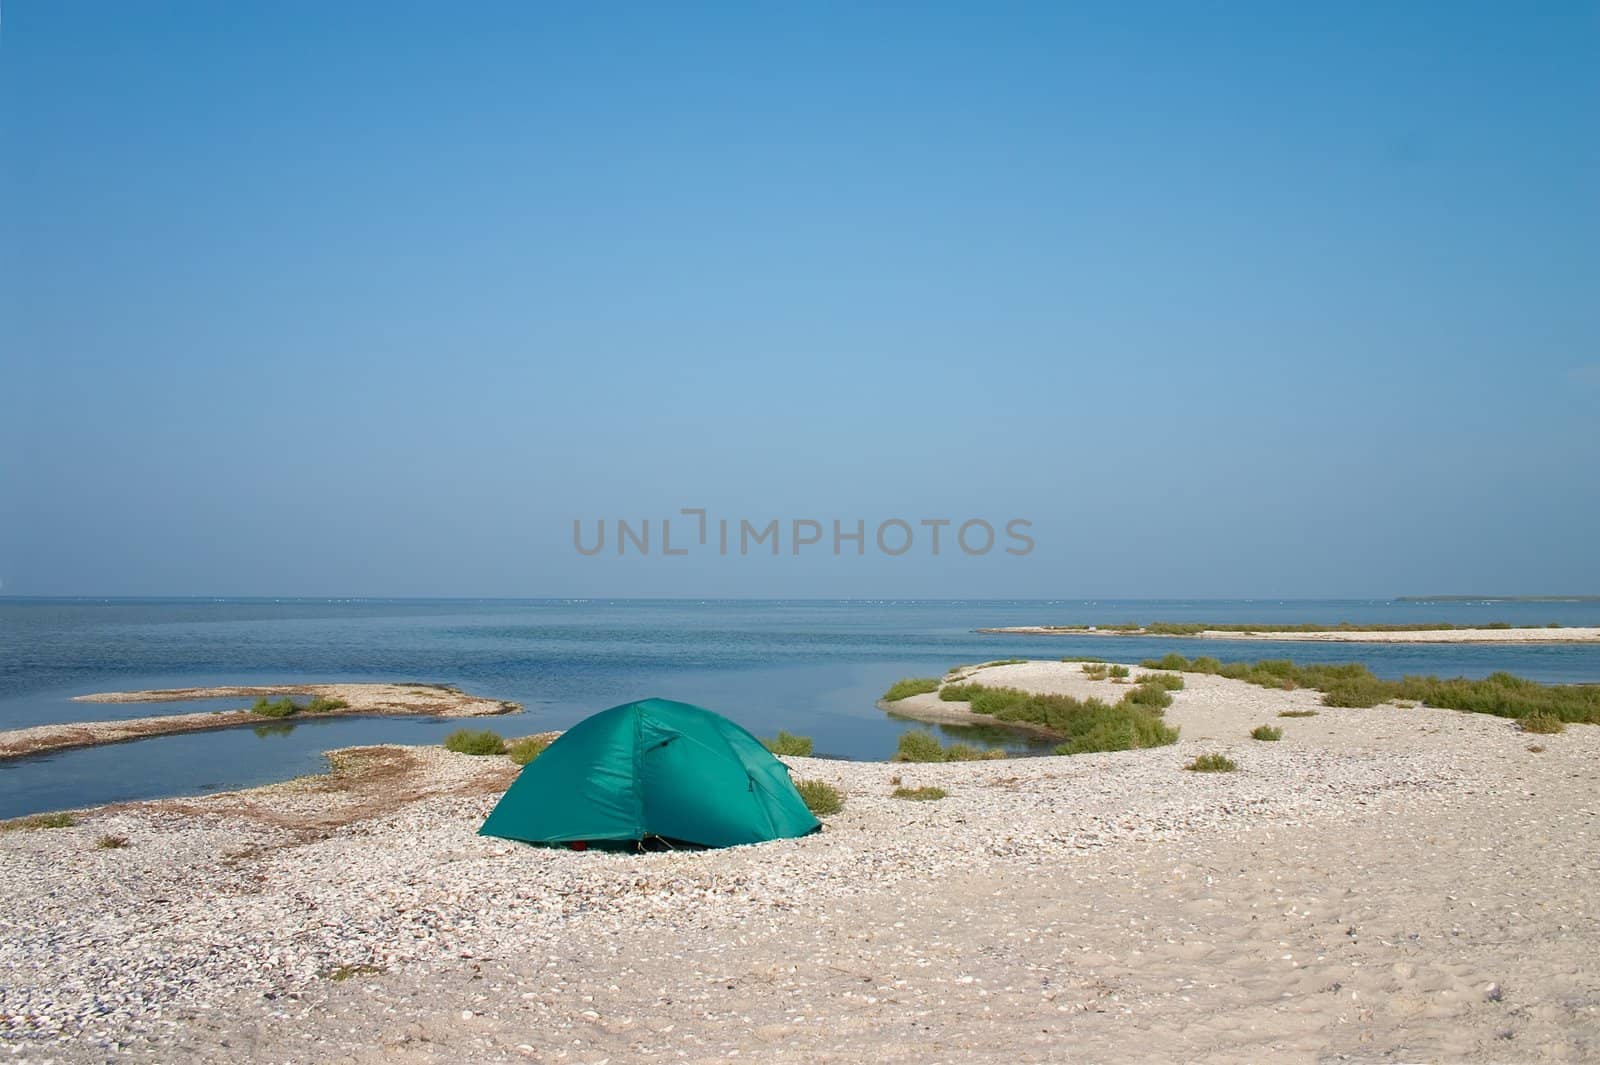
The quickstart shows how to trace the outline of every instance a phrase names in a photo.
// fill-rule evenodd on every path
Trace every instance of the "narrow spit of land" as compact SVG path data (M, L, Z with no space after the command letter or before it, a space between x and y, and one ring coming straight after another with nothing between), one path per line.
M1144 625L1130 623L1092 626L1038 625L981 628L975 631L985 634L1060 636L1147 637L1173 637L1236 640L1377 643L1514 643L1568 644L1600 642L1600 627L1516 627L1500 624L1463 628L1446 623L1397 625L1340 623L1335 625L1289 624L1179 623L1155 622Z
M238 727L274 720L338 716L422 715L446 717L477 717L510 713L521 709L519 704L473 696L450 686L426 684L377 684L365 683L211 687L99 693L75 697L75 701L101 703L170 702L220 698L276 701L268 714L248 707L212 712L160 715L120 720L57 723L0 732L0 760L73 748L123 742L155 736ZM293 703L294 697L310 697L306 704Z

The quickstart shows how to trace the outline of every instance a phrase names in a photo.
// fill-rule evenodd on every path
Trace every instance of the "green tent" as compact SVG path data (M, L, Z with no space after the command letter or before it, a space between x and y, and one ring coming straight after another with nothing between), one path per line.
M648 698L599 712L569 729L521 772L480 829L480 834L540 844L661 840L712 848L806 835L820 827L789 779L788 770L752 734L730 720L691 704Z

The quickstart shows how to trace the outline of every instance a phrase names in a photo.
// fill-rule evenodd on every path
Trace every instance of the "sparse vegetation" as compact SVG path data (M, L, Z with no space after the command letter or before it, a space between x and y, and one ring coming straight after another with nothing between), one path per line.
M342 982L353 977L380 974L386 971L383 967L370 964L355 964L353 965L341 965L324 974L327 979L336 982Z
M1459 625L1447 622L1395 623L1369 623L1342 621L1334 624L1310 623L1186 623L1155 621L1141 626L1133 622L1101 625L1043 626L1050 632L1110 632L1143 635L1192 637L1205 632L1266 633L1374 632L1421 632L1466 629L1508 630L1517 627L1507 622L1494 622ZM1548 627L1560 627L1558 623Z
M0 831L21 831L75 827L79 823L71 813L47 813L28 816L0 823Z
M1253 729L1250 734L1252 739L1260 741L1279 741L1282 737L1282 728L1262 725Z
M1318 711L1306 709L1308 710L1294 710L1280 711L1277 716L1281 718L1306 718L1318 716Z
M517 740L506 746L505 752L516 765L525 766L538 758L553 741L547 737L534 736Z
M1237 764L1231 759L1224 755L1215 753L1201 754L1184 766L1185 770L1204 773L1232 772L1238 769Z
M1130 677L1130 671L1128 667L1121 665L1110 665L1108 672L1110 677L1114 679L1124 679Z
M1527 747L1527 750L1532 753L1543 753L1546 748L1542 745L1535 744Z
M1106 660L1102 658L1087 656L1063 656L1060 661L1067 663L1104 664Z
M129 846L128 837L109 834L102 834L96 841L95 845L97 849L121 849Z
M1138 675L1134 680L1141 685L1155 685L1170 691L1182 690L1185 686L1184 678L1179 674L1158 672Z
M291 716L302 711L304 707L294 704L289 698L285 697L275 700L270 700L261 696L251 708L251 712L257 715L270 718L282 718Z
M325 713L348 708L348 701L338 697L327 697L319 695L306 704L296 703L286 696L273 700L264 697L258 698L251 708L251 712L259 716L276 719L286 718L303 713Z
M906 678L898 681L890 687L883 697L882 701L893 702L915 695L931 693L939 689L940 680L936 678Z
M819 818L838 813L844 806L844 797L838 788L822 780L810 779L795 782L795 786L809 810Z
M763 744L775 755L784 756L808 757L813 754L814 744L810 737L792 734L784 730L780 730L775 738L761 740Z
M942 689L941 699L967 702L973 712L994 717L998 721L1036 725L1063 739L1055 753L1068 755L1105 751L1121 751L1176 743L1178 730L1163 721L1162 712L1173 698L1163 685L1156 683L1135 685L1114 705L1096 698L1081 700L1066 695L1034 694L1011 688L993 688L971 683ZM908 757L901 760L933 761L930 750L929 757Z
M506 749L505 739L492 730L479 730L459 729L447 736L442 745L448 750L457 753L477 756L503 754Z
M1536 734L1557 734L1564 731L1564 722L1554 714L1546 711L1536 711L1521 718L1519 724L1521 731Z
M1324 705L1336 707L1370 707L1398 699L1438 707L1519 719L1542 711L1565 723L1600 723L1600 685L1546 685L1499 671L1479 680L1463 678L1442 679L1434 676L1407 676L1397 681L1380 679L1359 663L1300 665L1288 660L1265 660L1253 663L1221 663L1213 658L1184 659L1180 654L1143 662L1144 667L1215 674L1274 689L1312 688L1322 691Z
M892 794L892 797L912 801L935 801L947 797L947 793L943 788L928 786L915 788L897 787Z
M936 762L1002 759L1006 757L1006 752L998 748L980 748L970 744L956 743L945 748L931 731L915 729L900 734L896 751L891 760L901 762Z

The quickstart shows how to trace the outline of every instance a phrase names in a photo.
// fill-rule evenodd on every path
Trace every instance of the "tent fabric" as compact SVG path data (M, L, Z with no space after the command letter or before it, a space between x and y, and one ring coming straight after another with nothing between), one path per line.
M647 698L596 713L568 730L522 770L480 829L481 835L545 844L642 840L653 837L705 847L722 847L804 835L821 828L789 779L788 769L749 732L728 719L692 704Z

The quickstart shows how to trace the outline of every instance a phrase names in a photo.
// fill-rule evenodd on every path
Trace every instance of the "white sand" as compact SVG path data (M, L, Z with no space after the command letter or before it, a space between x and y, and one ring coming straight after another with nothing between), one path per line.
M1600 1058L1600 933L1593 893L1600 857L1594 795L1600 728L1533 738L1504 720L1435 709L1320 709L1315 692L1276 692L1191 674L1168 714L1183 730L1178 746L1116 754L933 766L791 760L797 772L844 786L848 805L817 837L716 852L623 856L538 850L473 835L512 770L504 759L455 756L436 749L376 748L350 757L368 772L186 802L146 803L88 816L80 827L0 833L0 1040L36 1060L103 1061L123 1041L132 1060L253 1060L290 1062L631 1061L1574 1061ZM983 681L1049 690L1084 683L1070 664L1032 663L989 670ZM1180 767L1200 751L1226 751L1242 764L1238 774L1189 774ZM911 803L888 797L894 777L951 791L941 802ZM1281 724L1283 742L1249 741L1249 728ZM382 969L338 981L326 975L358 962ZM127 849L95 849L103 832L127 836ZM1319 708L1312 719L1277 719L1291 708Z

